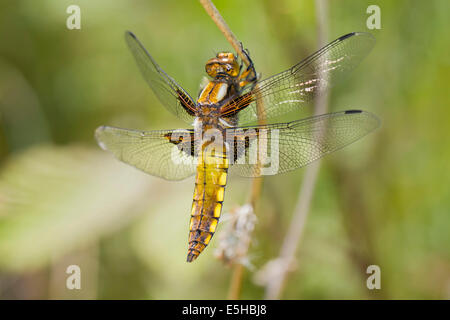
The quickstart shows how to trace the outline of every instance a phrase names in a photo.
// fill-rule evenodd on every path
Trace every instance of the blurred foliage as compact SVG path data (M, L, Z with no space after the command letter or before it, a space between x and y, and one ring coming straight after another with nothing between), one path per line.
M93 138L95 128L103 124L140 129L176 128L184 125L161 106L140 75L123 39L124 30L133 30L164 69L195 96L204 70L204 62L216 52L231 48L197 1L172 1L41 0L21 0L0 2L0 190L0 298L56 298L225 299L230 281L230 270L213 257L218 236L194 264L185 263L189 216L194 179L172 183L148 176L117 161L99 149ZM345 82L333 89L330 101L330 110L361 108L379 115L384 124L376 133L324 160L299 252L296 270L291 275L283 297L288 299L311 298L450 298L450 169L450 142L447 138L450 115L447 87L450 74L450 5L448 1L345 1L329 1L329 41L351 31L366 31L367 6L374 3L381 7L382 29L369 31L378 39L374 51ZM305 0L214 1L234 32L249 50L257 68L264 78L287 68L317 49L317 35L314 2ZM266 178L257 212L258 219L249 256L256 270L276 256L295 207L303 169L293 173ZM250 180L232 177L227 189L225 211L244 203L250 189ZM72 264L80 265L83 273L82 290L73 293L65 289L65 268ZM371 264L380 265L382 272L382 291L367 291L365 268ZM264 290L253 282L253 271L247 271L243 285L242 298L260 299ZM68 30L66 9L71 3L81 6L81 30ZM306 110L283 119L296 119L309 114Z

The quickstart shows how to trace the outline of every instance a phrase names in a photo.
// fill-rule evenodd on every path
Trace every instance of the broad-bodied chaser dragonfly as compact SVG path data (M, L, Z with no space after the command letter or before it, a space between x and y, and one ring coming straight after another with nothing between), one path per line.
M171 77L158 65L133 33L126 32L126 40L145 79L162 104L179 118L193 125L193 129L152 131L141 131L102 126L96 130L96 138L102 148L109 151L120 160L152 175L169 180L181 180L196 174L193 201L191 212L187 261L193 262L209 243L216 230L221 213L228 172L248 177L282 173L302 167L361 138L379 126L380 120L371 113L359 110L350 110L314 116L286 123L247 125L261 121L267 121L285 113L301 109L316 96L331 87L358 65L374 46L375 39L368 33L350 33L339 38L289 69L264 80L259 80L253 64L245 68L234 53L222 52L207 61L205 69L211 80L202 89L196 101ZM247 50L242 51L251 63Z

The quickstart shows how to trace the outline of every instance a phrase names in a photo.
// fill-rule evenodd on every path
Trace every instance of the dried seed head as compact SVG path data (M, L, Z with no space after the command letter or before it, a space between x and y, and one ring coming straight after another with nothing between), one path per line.
M254 213L253 208L249 203L240 207L234 209L223 215L223 221L228 221L228 223L225 230L220 233L219 240L219 245L215 252L215 256L226 264L230 265L238 263L250 267L251 265L248 256L248 250L251 240L251 234L254 228L257 219Z

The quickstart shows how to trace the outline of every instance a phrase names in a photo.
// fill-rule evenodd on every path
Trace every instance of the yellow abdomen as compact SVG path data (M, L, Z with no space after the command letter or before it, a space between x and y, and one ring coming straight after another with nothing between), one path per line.
M189 262L193 262L209 243L214 234L220 218L225 189L227 178L227 173L229 165L225 150L217 151L217 149L213 152L208 152L204 151L198 164L190 222L189 245L187 260Z

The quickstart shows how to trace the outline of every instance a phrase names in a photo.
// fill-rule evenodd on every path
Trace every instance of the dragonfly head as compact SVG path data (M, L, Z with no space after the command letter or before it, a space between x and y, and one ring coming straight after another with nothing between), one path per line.
M235 77L239 75L240 70L240 66L237 61L236 57L233 53L225 52L220 52L215 57L208 60L205 67L207 74L213 78L227 77L227 76L231 77Z

